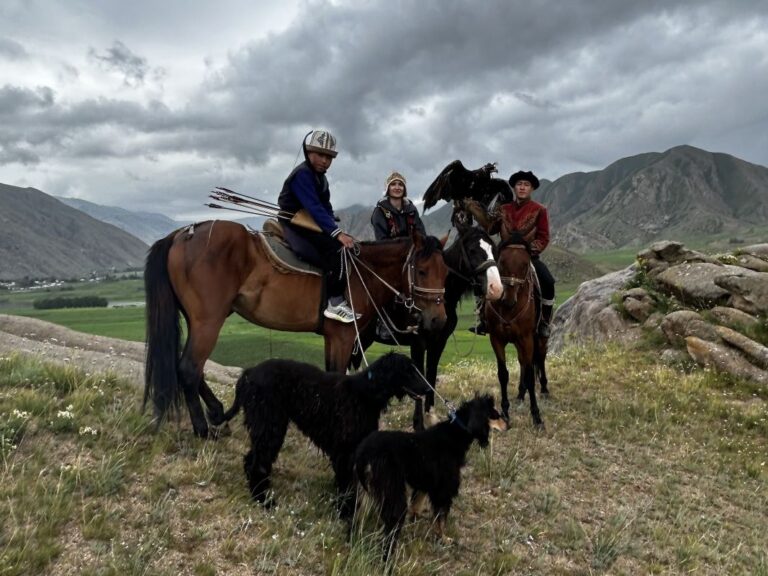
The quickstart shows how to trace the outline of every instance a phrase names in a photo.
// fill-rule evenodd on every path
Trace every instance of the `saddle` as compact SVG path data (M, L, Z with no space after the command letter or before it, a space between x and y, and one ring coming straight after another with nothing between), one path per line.
M271 264L276 271L284 274L295 273L304 273L323 277L323 270L300 259L290 248L284 238L282 226L276 219L267 219L264 223L261 232L252 230L252 234L258 237Z

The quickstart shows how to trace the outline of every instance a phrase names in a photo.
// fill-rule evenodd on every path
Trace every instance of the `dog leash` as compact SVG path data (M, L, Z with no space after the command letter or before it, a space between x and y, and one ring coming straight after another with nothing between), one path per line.
M448 400L445 399L429 382L412 361L412 367L427 385L430 390L441 400L446 407L448 415L449 421L456 424L461 428L468 432L469 431L466 425L458 418L456 409L454 404Z

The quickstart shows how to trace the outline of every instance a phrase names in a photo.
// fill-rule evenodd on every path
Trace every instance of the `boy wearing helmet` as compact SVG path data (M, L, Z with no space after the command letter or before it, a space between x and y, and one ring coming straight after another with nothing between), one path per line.
M426 237L426 230L416 207L407 197L406 178L394 170L386 180L386 186L385 197L378 202L371 216L371 223L373 227L376 241L389 238L408 237L414 229Z
M500 205L496 211L489 215L484 226L490 235L500 233L502 241L507 239L513 231L519 233L530 245L532 262L539 280L542 309L542 317L538 327L538 335L547 339L550 335L550 324L555 296L555 280L545 263L540 259L540 255L546 248L549 242L549 225L547 208L531 199L532 191L539 187L539 179L530 171L518 171L509 178L510 185L514 191L514 200ZM482 317L477 329L477 333L486 333ZM473 215L478 206L473 206Z
M317 129L306 136L302 144L305 161L298 165L286 179L278 199L279 208L293 214L304 207L321 229L317 232L288 223L284 225L285 237L292 250L305 261L320 267L325 271L328 303L324 313L324 317L346 323L354 322L354 315L344 296L346 285L343 270L341 248L353 248L354 239L339 228L335 220L326 173L337 154L335 138L327 131Z

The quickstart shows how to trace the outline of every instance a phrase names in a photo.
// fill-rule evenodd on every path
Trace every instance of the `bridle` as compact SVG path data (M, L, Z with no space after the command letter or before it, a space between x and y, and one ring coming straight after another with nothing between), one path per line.
M500 307L505 304L505 297L507 293L506 287L515 288L517 293L522 286L524 286L529 283L532 278L532 267L529 262L528 271L524 277L520 277L515 275L505 276L501 276L502 285L505 287L502 295L498 302ZM524 305L512 318L508 319L504 318L495 307L493 302L490 303L490 308L497 317L505 324L511 324L522 314L527 310L533 300L534 290L531 288L528 292L528 296ZM518 244L510 244L502 248L502 250L510 249L527 250L526 247ZM516 298L513 306L518 303Z
M469 277L454 269L447 265L450 272L467 283L474 288L482 284L477 279L480 275L485 273L488 269L496 265L495 259L490 258L486 259L477 266L473 268L464 242L460 234L458 241L459 245L459 266L471 270Z
M428 288L418 285L415 278L415 247L412 243L402 271L407 268L407 288L406 295L402 297L402 302L409 311L415 309L421 311L415 303L415 299L419 299L426 302L434 302L437 306L444 302L445 288Z

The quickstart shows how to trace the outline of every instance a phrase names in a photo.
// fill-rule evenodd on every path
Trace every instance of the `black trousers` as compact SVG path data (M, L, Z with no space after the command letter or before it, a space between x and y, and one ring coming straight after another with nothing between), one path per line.
M327 294L329 298L343 296L346 285L346 279L342 273L342 257L341 250L343 246L338 240L327 235L288 224L283 226L286 240L295 254L305 261L323 269L325 273Z
M539 281L542 299L547 301L554 300L555 296L555 279L544 262L540 259L539 255L532 258L532 263L536 271Z

